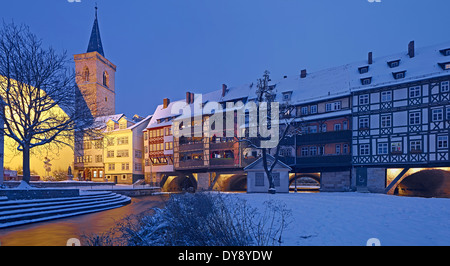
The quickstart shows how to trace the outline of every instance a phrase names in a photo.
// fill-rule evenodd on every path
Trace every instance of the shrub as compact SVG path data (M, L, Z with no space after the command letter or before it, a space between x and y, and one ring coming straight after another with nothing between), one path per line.
M100 245L155 246L244 246L255 245L260 246L281 244L283 231L288 226L291 213L284 204L277 202L266 202L261 213L256 208L252 208L246 201L234 195L217 193L199 193L187 194L173 194L168 201L163 209L155 208L152 213L129 216L121 221L110 231L108 236L102 235L83 236L87 245Z

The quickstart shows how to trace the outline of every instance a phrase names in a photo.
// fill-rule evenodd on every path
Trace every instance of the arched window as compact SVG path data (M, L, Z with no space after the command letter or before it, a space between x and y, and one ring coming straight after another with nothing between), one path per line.
M85 67L83 71L83 80L86 82L90 81L89 80L89 71L88 67Z
M104 70L103 77L103 85L107 87L109 87L109 76L107 72L105 71Z

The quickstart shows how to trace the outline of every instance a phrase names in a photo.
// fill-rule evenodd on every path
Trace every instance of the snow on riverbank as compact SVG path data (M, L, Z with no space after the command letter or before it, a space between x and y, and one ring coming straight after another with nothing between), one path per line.
M383 246L396 245L406 246L416 245L450 245L450 199L436 198L403 197L380 194L348 192L344 193L294 193L269 195L271 194L234 194L247 200L250 205L262 208L263 202L269 200L283 201L292 212L292 222L283 235L283 246L315 245L326 246L346 245L365 246L369 238L378 238Z

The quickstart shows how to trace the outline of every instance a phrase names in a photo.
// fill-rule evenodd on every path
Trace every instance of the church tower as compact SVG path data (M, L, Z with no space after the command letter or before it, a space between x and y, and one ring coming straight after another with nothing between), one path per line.
M97 14L97 7L95 7L95 18L88 46L87 53L79 54L74 55L76 75L76 82L93 116L95 117L115 114L115 78L116 66L107 59L105 57L101 40Z

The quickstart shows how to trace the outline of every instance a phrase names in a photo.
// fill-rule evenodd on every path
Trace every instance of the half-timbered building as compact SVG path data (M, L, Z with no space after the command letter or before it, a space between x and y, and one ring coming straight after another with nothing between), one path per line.
M443 44L425 48L415 49L414 42L410 42L407 49L403 52L389 56L373 58L371 52L367 61L354 64L351 72L353 76L351 86L353 102L353 145L352 150L354 171L353 172L353 186L375 192L387 192L409 171L416 172L424 168L446 167L450 166L449 149L450 104L449 98L450 86L450 43Z

